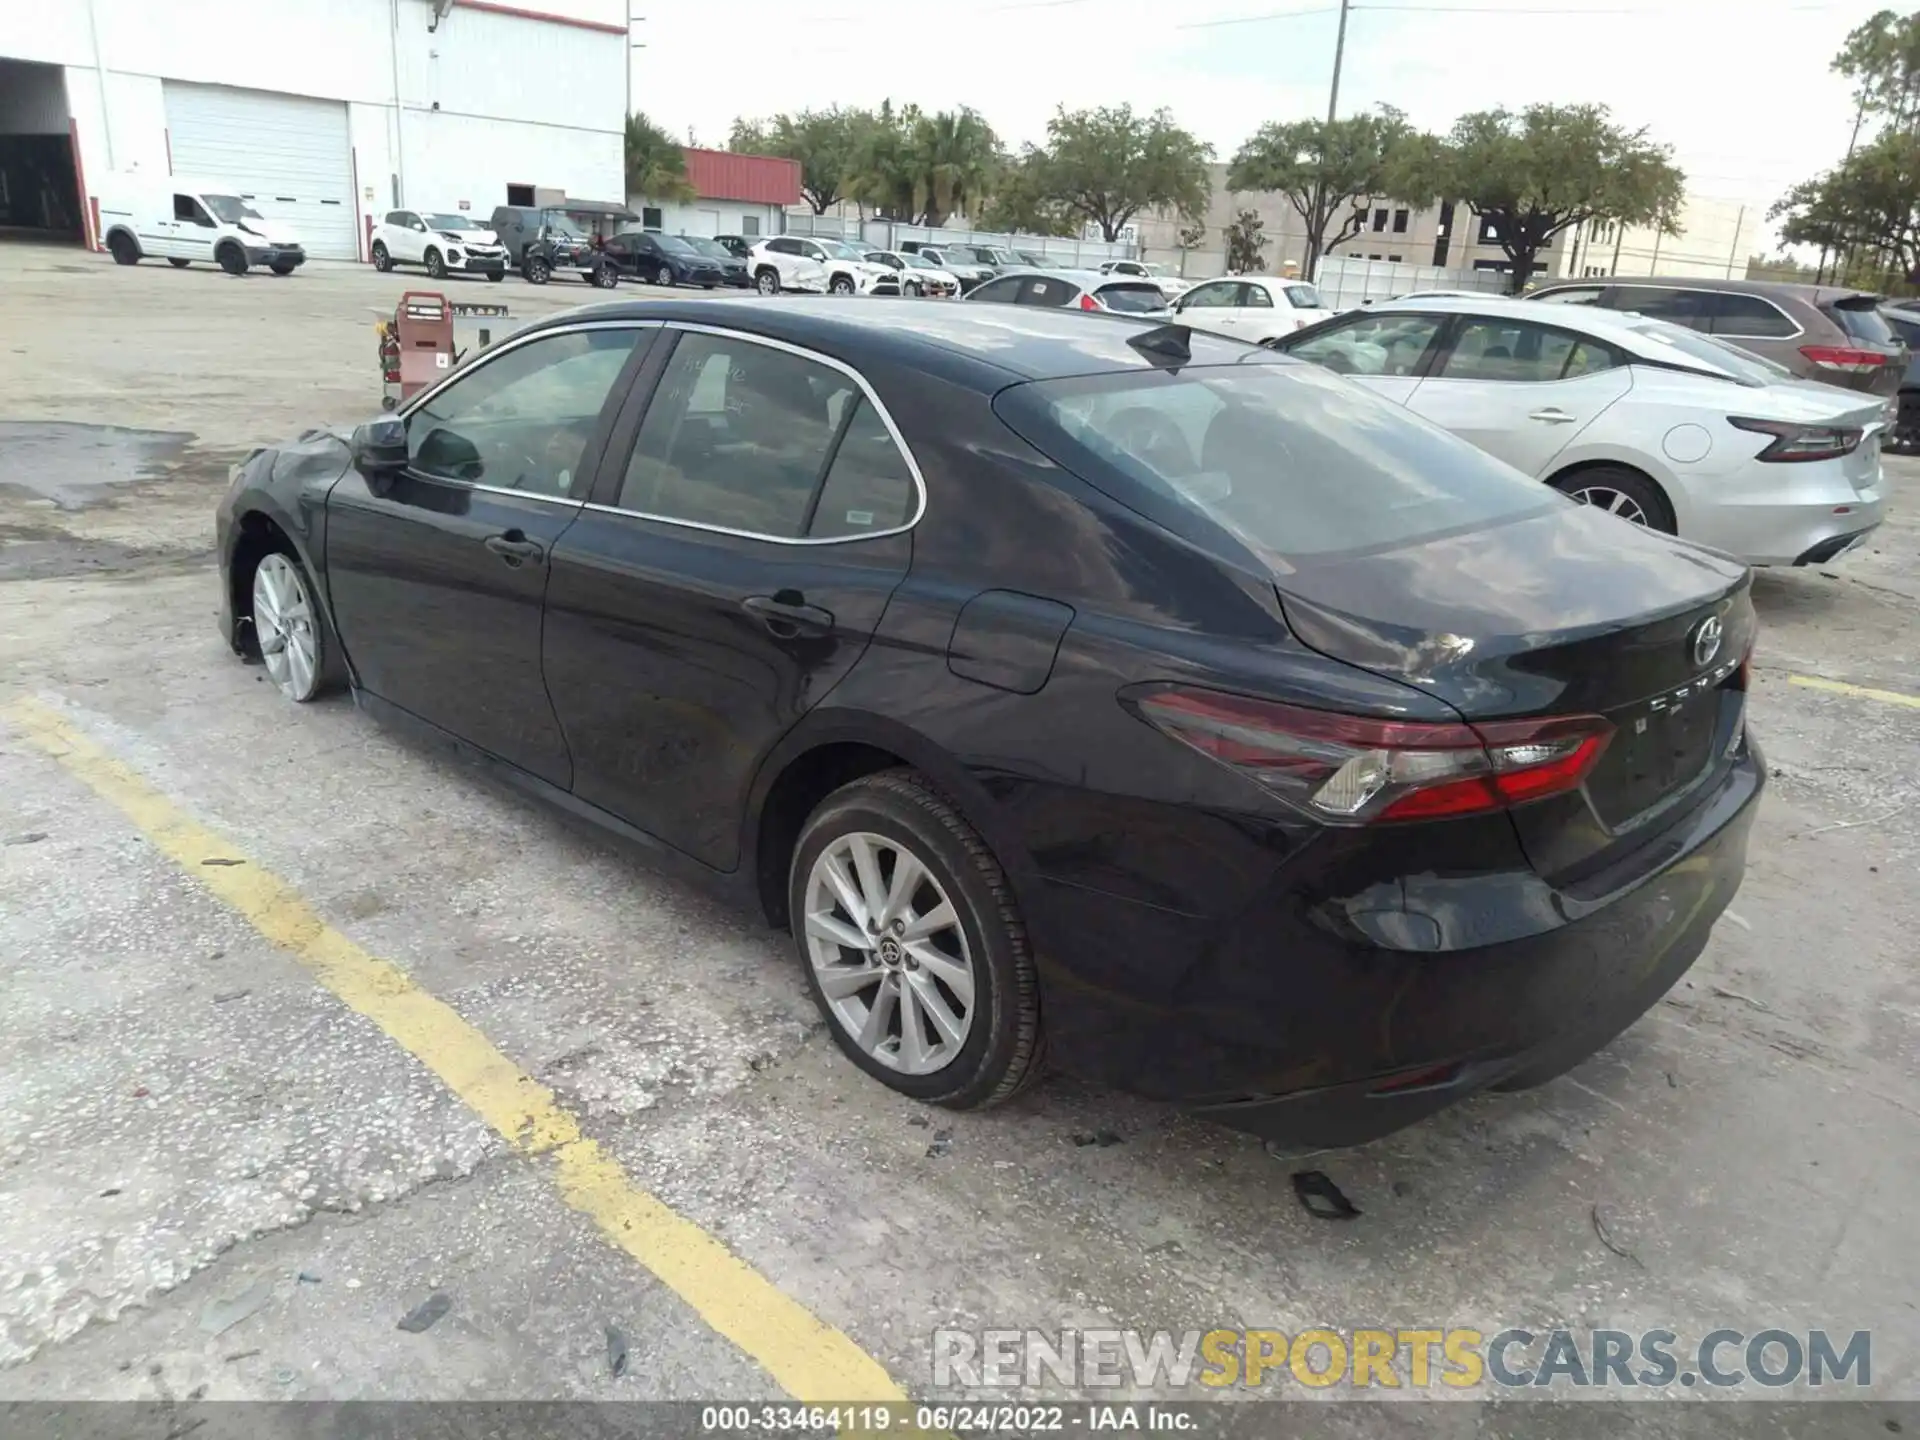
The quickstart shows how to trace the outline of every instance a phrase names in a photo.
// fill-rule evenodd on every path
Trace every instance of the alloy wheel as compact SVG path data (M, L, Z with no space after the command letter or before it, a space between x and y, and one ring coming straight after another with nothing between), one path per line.
M945 1068L957 1058L973 1024L976 983L974 960L955 906L926 863L897 840L860 830L838 837L816 858L806 883L804 924L808 957L832 1017L860 1050L880 1065L911 1075L928 1075Z
M1603 509L1628 522L1644 526L1649 525L1649 518L1644 508L1629 495L1611 487L1596 485L1568 491L1569 496L1581 504Z
M319 657L318 620L304 578L290 557L276 552L263 557L255 571L252 588L252 609L254 629L268 676L287 698L300 703L312 698L319 689Z

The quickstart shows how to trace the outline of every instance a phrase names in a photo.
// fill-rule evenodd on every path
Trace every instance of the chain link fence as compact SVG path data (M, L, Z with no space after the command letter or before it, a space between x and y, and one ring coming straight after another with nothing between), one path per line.
M873 249L900 250L907 241L932 246L972 244L990 246L1038 258L1040 263L1059 268L1095 269L1106 261L1135 258L1138 247L1128 243L980 230L969 227L930 227L880 219L861 220L853 216L789 211L786 216L787 233L843 240Z

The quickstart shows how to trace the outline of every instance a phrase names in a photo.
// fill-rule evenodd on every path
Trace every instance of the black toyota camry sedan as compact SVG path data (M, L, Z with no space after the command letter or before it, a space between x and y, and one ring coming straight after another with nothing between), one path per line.
M1763 771L1744 713L1755 618L1741 565L1570 501L1323 368L1173 325L1039 309L684 299L601 304L531 325L351 437L314 431L242 465L218 516L225 634L295 702L349 684L363 708L445 739L533 792L730 890L792 936L801 974L850 1060L905 1095L960 1108L1005 1100L1051 1063L1297 1146L1357 1144L1481 1089L1538 1085L1602 1046L1650 1007L1692 963L1739 884Z

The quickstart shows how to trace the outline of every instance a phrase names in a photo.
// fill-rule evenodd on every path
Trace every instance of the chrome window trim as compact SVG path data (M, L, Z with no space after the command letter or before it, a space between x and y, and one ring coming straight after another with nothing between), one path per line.
M1639 277L1617 277L1612 277L1615 284L1623 288L1666 289L1678 294L1711 295L1736 295L1757 300L1773 309L1794 328L1791 335L1757 335L1703 330L1698 332L1713 338L1732 340L1787 341L1799 339L1807 333L1804 326L1769 296L1755 291L1729 290L1707 284L1699 285L1674 284L1633 286L1633 281ZM1642 313L1635 311L1622 310L1615 313ZM1670 320L1665 323L1680 323Z
M907 466L916 491L916 505L910 517L899 526L857 535L810 537L785 537L588 501L582 506L587 511L629 517L683 528L777 544L795 546L818 546L860 543L907 533L916 527L927 511L927 490L921 469L892 416L863 375L846 362L777 338L714 325L668 321L662 327L673 332L702 334L743 341L784 352L836 371L852 380L878 415Z

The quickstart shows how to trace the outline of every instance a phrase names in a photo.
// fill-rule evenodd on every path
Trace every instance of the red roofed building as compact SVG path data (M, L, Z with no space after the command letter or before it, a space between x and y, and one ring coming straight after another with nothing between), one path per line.
M683 205L635 195L628 197L628 206L641 216L644 227L672 234L764 236L783 232L786 207L800 202L800 167L798 161L685 146L686 172L697 198Z

